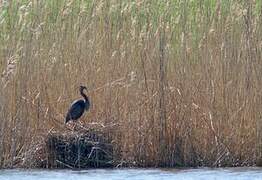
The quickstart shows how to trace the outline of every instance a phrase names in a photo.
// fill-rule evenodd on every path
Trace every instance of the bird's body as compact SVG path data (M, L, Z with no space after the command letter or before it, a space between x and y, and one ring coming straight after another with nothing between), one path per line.
M90 106L89 98L84 94L83 90L87 88L83 86L80 86L80 94L85 98L83 99L79 99L74 101L71 105L68 111L65 119L65 123L66 123L72 120L72 121L76 121L78 119L82 116L84 112L88 110Z

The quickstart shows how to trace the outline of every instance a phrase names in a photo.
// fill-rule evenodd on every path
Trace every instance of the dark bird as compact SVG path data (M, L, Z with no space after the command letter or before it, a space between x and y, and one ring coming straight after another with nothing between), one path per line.
M68 111L65 119L65 123L66 123L72 120L72 121L76 121L78 119L82 116L84 112L88 110L90 106L90 102L89 99L83 91L88 89L84 86L80 86L79 90L81 95L82 95L84 99L79 99L74 101L71 105Z

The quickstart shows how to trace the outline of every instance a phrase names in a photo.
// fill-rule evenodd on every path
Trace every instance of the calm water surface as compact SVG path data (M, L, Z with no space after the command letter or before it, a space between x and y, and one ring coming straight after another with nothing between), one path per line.
M228 168L214 169L203 168L199 169L188 169L184 170L170 169L111 169L87 170L76 171L68 170L23 170L19 169L13 170L0 170L0 180L89 180L87 179L96 180L100 180L104 179L109 180L126 180L130 179L135 180L169 180L173 179L178 180L217 180L221 179L226 180L262 180L262 168Z

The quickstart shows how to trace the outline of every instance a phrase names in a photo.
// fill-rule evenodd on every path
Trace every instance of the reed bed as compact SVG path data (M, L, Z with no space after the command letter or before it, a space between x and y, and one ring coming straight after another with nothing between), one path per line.
M92 107L80 121L87 126L96 124L113 129L115 133L110 133L114 147L114 158L125 164L146 167L201 166L238 166L262 164L262 4L261 0L239 1L211 0L196 1L158 0L76 0L56 1L48 0L42 1L36 0L10 1L0 0L0 71L1 75L0 88L0 167L20 167L32 150L37 148L45 139L50 130L65 132L64 117L70 102L79 96L77 89L80 84L88 86Z

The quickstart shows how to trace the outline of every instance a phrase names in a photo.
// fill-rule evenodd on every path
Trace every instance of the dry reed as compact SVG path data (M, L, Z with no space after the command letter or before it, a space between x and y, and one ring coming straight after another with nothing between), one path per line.
M64 131L63 118L70 102L79 96L76 88L81 84L88 85L92 108L81 120L84 124L97 123L114 126L113 140L116 159L138 166L238 166L260 164L262 157L262 113L262 60L262 1L195 1L145 0L137 1L103 0L95 1L91 0L43 1L34 0L14 1L2 1L0 3L0 70L1 74L0 91L0 167L14 167L19 165L39 143L43 142L50 129Z

